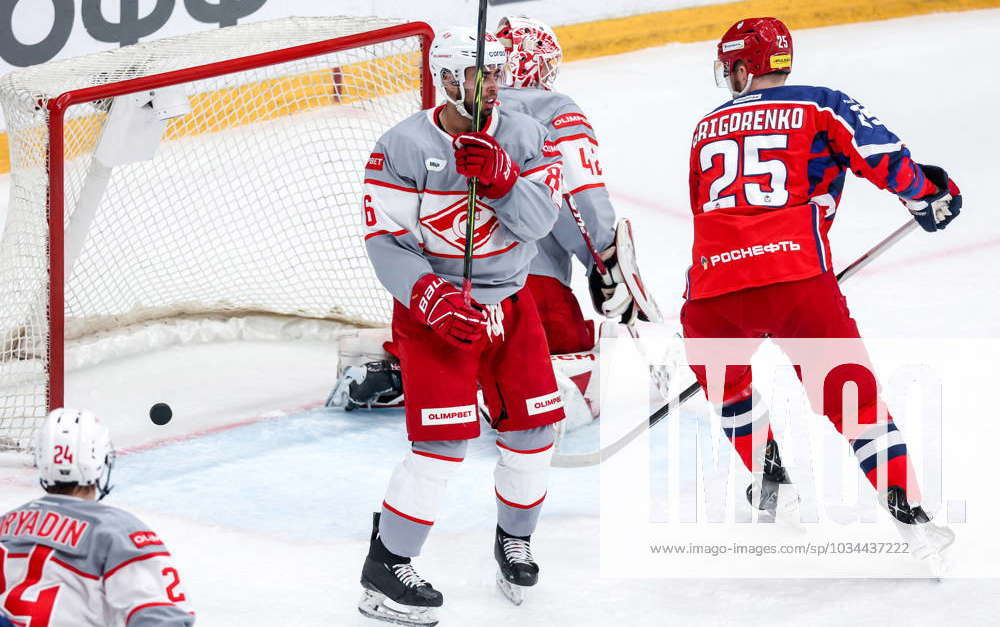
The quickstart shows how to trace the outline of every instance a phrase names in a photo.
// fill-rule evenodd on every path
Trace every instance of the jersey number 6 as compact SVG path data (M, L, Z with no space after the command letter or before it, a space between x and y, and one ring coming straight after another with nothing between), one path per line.
M784 206L788 201L789 195L786 188L787 174L787 167L780 159L760 160L760 150L787 149L788 136L781 134L772 135L753 135L743 138L742 155L740 142L735 139L726 139L705 144L699 154L700 165L703 172L712 168L714 157L722 154L722 172L712 183L709 190L709 199L703 206L704 211L737 206L737 198L735 194L722 196L722 193L734 183L740 173L739 165L742 160L742 176L747 177L762 175L770 175L770 186L773 191L764 191L759 183L747 182L742 186L747 204L755 206Z
M375 225L377 221L377 217L372 203L373 199L371 195L365 194L363 200L365 220L366 226L370 227Z

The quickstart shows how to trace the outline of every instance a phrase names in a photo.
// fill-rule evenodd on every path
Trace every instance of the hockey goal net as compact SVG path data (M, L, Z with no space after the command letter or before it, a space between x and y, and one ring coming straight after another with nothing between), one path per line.
M432 33L428 25L381 18L328 17L282 19L169 38L19 70L0 79L0 97L7 121L11 158L10 205L0 248L0 448L27 448L34 428L50 407L62 406L66 350L76 340L151 321L192 316L227 316L258 312L363 325L386 324L391 300L377 282L364 251L361 220L363 168L374 141L393 124L434 102L426 59Z

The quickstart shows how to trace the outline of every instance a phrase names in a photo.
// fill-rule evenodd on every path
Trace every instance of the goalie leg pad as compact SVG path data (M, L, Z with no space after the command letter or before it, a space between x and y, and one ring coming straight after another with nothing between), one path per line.
M551 359L556 380L566 416L558 426L563 432L570 431L590 423L600 415L599 399L591 397L599 387L596 377L598 370L597 354L591 350L586 352L561 355L553 355Z
M344 370L351 366L362 366L369 362L378 361L393 358L390 354L386 352L384 345L391 340L391 332L389 328L371 328L369 329L361 329L342 335L337 339L338 361L338 378L343 375Z
M438 441L414 442L411 450L394 470L386 492L379 524L379 535L386 547L394 554L406 557L413 557L419 554L433 524L449 480L464 459L468 446L468 440Z
M500 433L496 441L500 454L494 473L498 512L498 524L508 535L529 536L535 529L547 489L547 475L554 449L554 431L551 425L526 430Z
M366 363L363 367L350 366L327 400L327 406L336 406L343 407L348 411L363 407L369 408L398 407L403 406L403 390L399 361L387 359Z

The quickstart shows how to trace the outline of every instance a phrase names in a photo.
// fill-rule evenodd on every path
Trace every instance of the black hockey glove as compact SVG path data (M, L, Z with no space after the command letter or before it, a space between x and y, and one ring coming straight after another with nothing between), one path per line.
M959 215L962 204L962 196L958 187L943 169L937 166L917 164L922 170L926 177L938 188L938 192L920 198L902 201L913 216L915 221L926 231L933 232L944 229L949 223Z

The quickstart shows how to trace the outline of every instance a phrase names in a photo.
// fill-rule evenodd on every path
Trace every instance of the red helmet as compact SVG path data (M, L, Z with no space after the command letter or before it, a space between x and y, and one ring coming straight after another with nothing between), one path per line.
M732 89L729 79L737 61L743 61L752 76L759 76L773 72L791 72L793 48L791 33L782 21L772 17L744 19L740 21L727 30L718 45L718 59L716 63L716 81L719 87L728 87Z
M522 16L505 16L500 19L496 36L506 48L508 53L506 77L512 87L538 87L548 90L552 90L562 59L562 50L554 32L549 26L539 20Z

